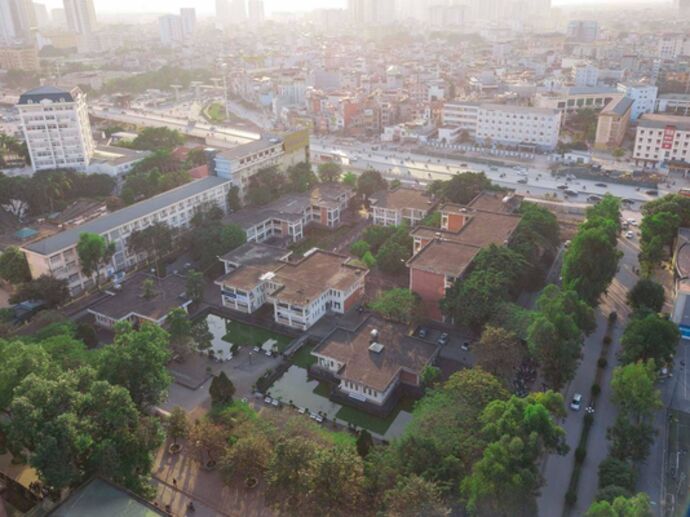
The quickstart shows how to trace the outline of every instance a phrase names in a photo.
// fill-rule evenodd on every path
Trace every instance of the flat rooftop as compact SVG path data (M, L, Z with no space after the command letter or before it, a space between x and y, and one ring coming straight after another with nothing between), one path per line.
M290 255L292 252L284 248L269 245L261 243L249 242L237 248L222 256L221 260L232 264L236 267L243 265L263 266L276 263Z
M503 192L480 192L467 206L474 209L499 213L515 213L521 206L524 196L515 194L507 194Z
M461 276L472 262L481 249L481 248L447 240L433 239L423 248L408 261L407 266L441 275L449 275L455 277Z
M624 116L632 107L634 100L626 96L622 96L616 99L615 98L603 108L600 114L606 115L607 114L612 114L616 116Z
M395 380L403 369L419 375L424 367L431 362L439 346L408 335L406 327L371 315L354 332L338 327L332 332L313 350L313 354L332 358L345 365L339 373L342 378L370 387L377 391L382 392ZM378 353L370 351L371 333L374 328L378 333L377 342L383 345L383 349Z
M485 247L491 244L501 245L506 244L508 240L520 223L521 217L516 215L481 211L477 211L470 214L470 220L457 234L459 242L479 247Z
M78 242L80 234L87 232L102 234L135 220L168 207L178 202L229 182L231 180L210 176L189 183L95 219L71 229L59 233L38 241L22 246L25 250L44 255L50 255L73 246Z
M219 153L218 156L230 160L240 159L271 148L282 143L282 139L275 137L262 137L261 139L248 142L226 150Z
M309 194L287 194L272 202L261 207L245 208L239 210L225 217L223 222L236 224L246 230L267 220L273 218L291 222L297 222L302 219L303 212L311 206L311 200Z
M154 320L159 320L172 310L183 305L189 301L186 295L186 278L176 275L170 275L161 279L143 272L138 272L123 283L119 291L111 290L115 294L90 307L89 310L119 321L131 313ZM147 279L152 280L154 284L152 291L153 295L149 298L144 298L144 283Z
M664 129L668 126L673 126L680 130L686 131L690 130L690 117L661 114L643 114L638 120L638 127L643 128Z
M381 191L372 195L371 198L372 202L375 207L395 210L399 210L408 208L413 209L427 211L433 207L435 203L431 198L424 190L403 187L399 187L391 191Z

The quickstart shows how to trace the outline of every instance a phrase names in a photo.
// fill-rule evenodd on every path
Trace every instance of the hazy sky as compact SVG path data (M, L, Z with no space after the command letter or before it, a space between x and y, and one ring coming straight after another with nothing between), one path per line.
M214 11L215 0L94 0L97 12L175 12L181 7L196 7L198 14L210 13ZM321 7L344 7L347 0L264 0L267 12L297 10L308 10ZM602 0L552 0L554 5L590 4L602 3ZM49 8L62 7L62 0L34 0L46 4ZM620 4L631 3L640 3L640 0L608 0ZM645 0L652 2L667 2L671 0Z

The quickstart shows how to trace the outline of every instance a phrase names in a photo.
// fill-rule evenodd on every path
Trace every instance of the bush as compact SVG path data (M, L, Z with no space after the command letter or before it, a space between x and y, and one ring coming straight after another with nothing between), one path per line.
M602 369L606 368L608 363L607 359L603 357L600 357L597 362L597 366Z
M376 264L376 260L375 258L370 251L367 251L362 257L361 259L368 268L373 268Z
M616 311L612 311L609 315L608 319L609 323L613 324L614 323L617 321L618 315Z
M583 446L579 446L575 451L575 461L580 464L583 463L586 456L586 448Z
M587 437L589 433L590 428L593 423L594 419L594 416L590 413L586 413L584 417L585 431L583 431L584 441L583 443L586 443Z
M81 323L77 326L76 333L76 338L84 342L87 348L95 348L98 344L98 338L95 330L93 326L89 324L85 323Z
M369 253L371 248L369 243L363 240L358 240L352 244L350 250L353 255L361 259L368 251Z
M603 338L603 344L608 346L609 345L612 343L612 339L611 336L607 335Z
M596 383L591 386L591 393L593 397L597 397L600 393L601 392L601 388L599 384Z

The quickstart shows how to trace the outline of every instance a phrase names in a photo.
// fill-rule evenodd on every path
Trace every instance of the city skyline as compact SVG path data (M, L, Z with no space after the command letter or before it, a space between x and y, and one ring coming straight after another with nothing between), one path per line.
M176 12L183 7L193 7L201 14L213 14L215 10L215 0L150 0L144 3L133 0L123 0L117 3L118 8L114 9L112 3L105 0L95 0L95 7L98 12L109 13L121 13L138 12L161 13ZM265 8L267 13L291 11L307 11L320 8L346 8L347 0L265 0ZM585 5L590 6L603 3L600 0L553 0L553 6L570 6ZM671 4L673 0L646 0L642 2L627 0L607 0L606 4L638 4L642 3ZM47 0L43 2L49 9L63 7L63 0Z

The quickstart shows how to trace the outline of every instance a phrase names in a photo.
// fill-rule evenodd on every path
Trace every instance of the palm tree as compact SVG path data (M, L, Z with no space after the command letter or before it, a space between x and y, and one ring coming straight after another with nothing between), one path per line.
M51 174L46 178L45 188L46 196L50 205L50 211L54 212L54 200L63 197L67 191L71 188L72 184L71 180L63 172Z

